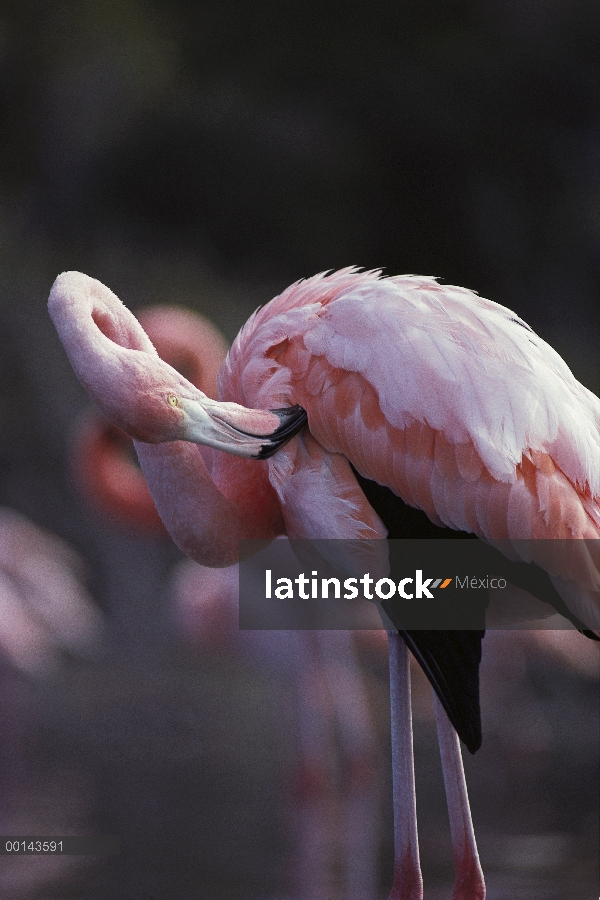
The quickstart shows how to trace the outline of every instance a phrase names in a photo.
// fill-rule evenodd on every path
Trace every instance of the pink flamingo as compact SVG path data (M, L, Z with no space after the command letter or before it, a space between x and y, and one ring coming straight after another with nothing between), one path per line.
M377 752L368 700L351 632L257 631L239 631L238 566L212 570L186 559L178 565L171 583L175 619L186 639L209 653L237 652L260 669L291 680L295 690L299 731L300 769L296 778L295 832L297 845L297 877L298 897L324 900L331 895L332 871L331 837L339 830L345 896L358 900L370 900L377 892ZM343 782L340 801L340 822L337 830L330 814L337 798L333 787L341 771Z
M76 483L87 500L116 521L144 531L166 533L143 475L133 461L133 450L131 438L94 408L84 413L77 425L71 457L71 466ZM224 337L209 321L196 313L178 307L158 306L138 311L138 320L155 345L159 356L183 374L193 384L210 397L217 396L217 375L228 348Z
M431 525L467 532L489 541L537 538L570 539L570 552L532 557L546 571L577 622L599 629L600 574L595 542L600 536L600 401L578 383L560 357L512 312L465 289L439 285L433 278L409 276L386 278L351 268L296 283L248 320L219 375L219 403L210 400L162 362L139 324L107 287L79 273L64 273L56 280L49 298L49 310L77 375L108 416L136 439L137 453L163 522L182 550L205 566L218 567L234 564L242 538L272 539L281 533L300 538L380 539L402 530L393 520L422 509ZM436 688L436 711L456 870L453 900L484 900L485 887L473 830L456 727L472 752L480 743L477 671L482 633L441 632L423 647L417 633L389 634L392 712L395 842L394 900L422 900L415 804L407 640ZM457 663L460 676L444 690L445 677Z
M80 576L83 566L77 554L62 540L34 524L14 510L0 507L0 652L19 670L29 676L43 676L56 668L63 653L85 657L97 648L102 629L102 616L82 584Z
M31 777L30 732L33 706L32 682L48 679L58 670L65 656L89 659L99 648L103 627L103 617L82 583L83 563L73 549L58 537L34 524L12 508L0 507L0 829L4 834L39 833L40 810L44 805ZM0 879L0 891L11 886L11 869L3 864ZM54 810L56 815L65 815L62 807ZM73 797L79 804L78 791L75 787ZM49 793L53 790L52 778L47 786ZM62 797L68 800L63 788ZM32 805L29 796L36 799Z
M356 900L367 900L375 893L377 877L377 832L376 813L377 753L369 713L369 706L350 634L342 632L325 634L240 632L238 626L238 568L206 569L190 561L177 569L170 588L184 636L206 652L228 652L246 657L251 663L292 681L297 696L301 771L297 776L299 893L314 900L330 895L330 862L326 849L331 828L332 783L336 780L336 763L345 771L343 805L342 841L347 894ZM140 469L134 464L132 439L95 409L86 410L77 426L71 458L76 483L88 501L119 523L151 532L166 532ZM217 374L228 350L224 338L210 322L196 313L178 307L158 306L138 311L136 316L161 357L209 397L217 396ZM337 742L333 738L334 725L342 737L343 758L336 759Z

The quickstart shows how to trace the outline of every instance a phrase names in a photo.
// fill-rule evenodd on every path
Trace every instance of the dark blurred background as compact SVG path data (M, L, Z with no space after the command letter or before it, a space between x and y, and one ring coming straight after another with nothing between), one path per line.
M201 728L195 679L238 678L193 659L177 669L164 600L168 573L180 554L167 542L138 535L110 523L83 503L71 483L67 462L74 422L87 404L44 310L49 289L58 272L75 268L102 280L132 308L164 301L190 307L209 316L231 340L252 310L299 277L351 264L398 273L430 274L470 288L515 310L562 355L582 383L599 392L600 156L600 5L589 0L425 0L413 2L279 4L271 0L188 4L178 0L58 2L2 0L0 15L0 500L70 542L86 560L89 589L108 618L106 646L95 670L68 668L62 682L20 684L36 749L27 765L39 784L56 784L81 782L80 820L112 834L118 829L154 835L149 819L178 821L172 798L197 776L171 768L146 736L151 711L169 706L176 728L189 705L196 709L192 733ZM579 795L561 820L572 792L566 788L553 799L550 772L570 765L574 752L567 738L549 737L533 752L543 791L534 819L517 823L508 811L511 786L480 775L479 806L504 809L498 831L530 834L560 866L513 865L517 885L530 878L531 898L597 897L597 681L573 670L555 682L572 688L571 707L581 706L585 729L574 719ZM151 897L150 888L140 889L142 870L161 896L272 896L286 892L284 851L271 834L270 857L237 882L224 861L211 889L202 863L185 865L173 846L162 862L139 848L120 858L117 888L106 863L96 895L86 866L50 886L29 867L10 877L11 896ZM252 757L266 784L274 758L285 776L285 734L279 733L272 686L256 685L256 747L265 728L274 749L270 758ZM489 858L501 877L520 856L496 845ZM534 693L541 704L556 702L542 663ZM122 737L122 719L130 721L130 705L140 711L138 727ZM389 836L383 841L382 894L389 877ZM276 791L261 812L267 825L278 812ZM228 803L246 802L242 776ZM132 750L139 742L147 749L143 765ZM197 819L198 810L181 812L180 823ZM235 723L238 700L234 690L229 722ZM176 703L178 677L186 700ZM384 674L370 673L384 692ZM253 858L252 841L240 851Z

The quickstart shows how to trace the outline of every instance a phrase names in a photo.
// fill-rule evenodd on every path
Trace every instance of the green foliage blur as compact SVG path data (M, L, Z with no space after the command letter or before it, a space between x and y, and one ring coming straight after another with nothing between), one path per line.
M509 0L291 4L243 2L88 2L5 2L0 24L2 225L8 270L26 265L28 252L52 259L55 269L82 262L119 282L120 271L135 300L151 288L202 307L214 279L261 293L324 269L351 264L436 275L466 285L519 311L593 381L591 354L585 340L596 297L600 219L598 170L600 10L596 4L570 0L518 4Z

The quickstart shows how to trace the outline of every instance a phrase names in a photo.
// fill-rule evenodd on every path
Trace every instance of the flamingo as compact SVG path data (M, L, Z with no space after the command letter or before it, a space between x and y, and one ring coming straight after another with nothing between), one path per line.
M104 624L102 614L82 583L83 561L66 542L35 524L13 509L0 506L0 830L5 834L40 833L48 798L41 796L30 771L33 761L28 749L34 704L33 685L47 682L60 668L66 657L88 660L94 657L100 646ZM0 891L10 886L15 890L14 875L4 864L0 876ZM72 788L72 796L62 788L63 799L80 801L78 788ZM53 809L55 825L65 810ZM40 875L30 875L29 868L25 879L33 884ZM50 798L55 785L46 778L48 794Z
M238 626L238 566L209 570L188 559L174 571L168 592L184 638L205 653L232 654L265 672L290 680L295 690L299 726L300 764L297 779L299 864L298 895L316 900L330 894L330 867L325 851L331 826L332 783L336 781L336 766L346 773L342 803L342 845L347 894L355 900L367 900L374 894L377 876L377 831L376 814L377 752L366 693L350 633L258 632L240 633ZM140 469L134 464L132 440L93 407L83 412L75 430L71 461L75 481L89 503L114 520L137 530L167 534ZM185 375L192 384L212 398L217 396L217 374L228 349L224 337L206 318L180 307L156 306L140 310L135 314L162 359ZM342 736L343 754L332 737L335 730Z
M29 521L26 517L9 508L0 507L0 653L19 671L32 678L46 676L58 667L63 653L86 659L97 650L103 626L103 617L84 587L80 577L83 565L78 555L64 541Z
M120 523L152 533L166 533L143 476L132 460L133 450L131 438L91 407L83 413L76 427L71 455L71 467L76 484L89 503ZM216 327L204 317L183 308L165 305L150 307L137 312L138 320L155 345L160 356L184 375L198 388L211 397L217 397L217 375L221 364L227 353L227 343Z
M550 555L533 543L532 559L548 572L569 613L581 627L598 630L600 599L600 400L575 380L564 361L513 312L470 291L423 276L382 277L380 272L350 268L296 282L250 318L237 338L219 376L219 403L210 400L161 360L139 324L109 289L81 273L62 273L52 286L48 308L75 372L105 413L134 438L139 459L163 522L179 547L203 566L224 567L236 562L241 539L271 540L282 533L292 538L336 538L375 543L414 528L465 532L487 541L514 541L514 554L523 554L522 539L564 539L563 552ZM475 841L458 735L473 753L481 742L477 679L483 632L389 632L395 857L391 900L423 900L415 806L408 644L416 653L435 689L436 714L456 873L452 900L485 900L485 884Z
M170 588L175 620L186 641L208 653L224 654L235 652L251 666L292 682L299 728L300 765L295 778L295 832L298 846L297 889L298 897L324 900L331 895L332 861L328 848L335 833L332 823L331 808L336 799L334 786L338 772L342 772L343 786L339 799L340 817L339 823L342 871L346 896L355 900L370 900L377 892L377 765L379 756L373 731L369 700L358 661L352 633L343 631L239 631L238 565L218 570L203 567L188 559L177 565Z

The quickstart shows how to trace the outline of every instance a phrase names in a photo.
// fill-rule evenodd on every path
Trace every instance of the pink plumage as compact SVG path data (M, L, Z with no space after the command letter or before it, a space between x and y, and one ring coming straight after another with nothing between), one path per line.
M533 545L534 560L549 571L574 613L597 628L600 599L600 551L593 541L600 537L600 400L577 381L559 355L512 312L463 288L440 285L435 279L413 276L381 278L379 272L359 272L351 268L296 283L256 313L241 331L219 376L219 397L262 408L299 404L307 410L311 435L326 452L318 464L311 439L301 436L270 461L270 480L280 496L288 534L310 536L362 537L375 535L379 527L357 499L342 534L336 515L346 512L340 496L352 496L356 482L345 460L349 460L360 474L389 488L407 503L424 510L433 523L472 533L491 541L514 539L517 556L523 540L586 538L588 543L577 543L570 554L550 560L534 556L543 552L543 545ZM316 535L306 517L313 504L328 505L332 515L318 518L325 529ZM291 480L302 476L302 504L288 502ZM335 464L335 487L325 499L323 488L333 466L332 453L344 457Z

